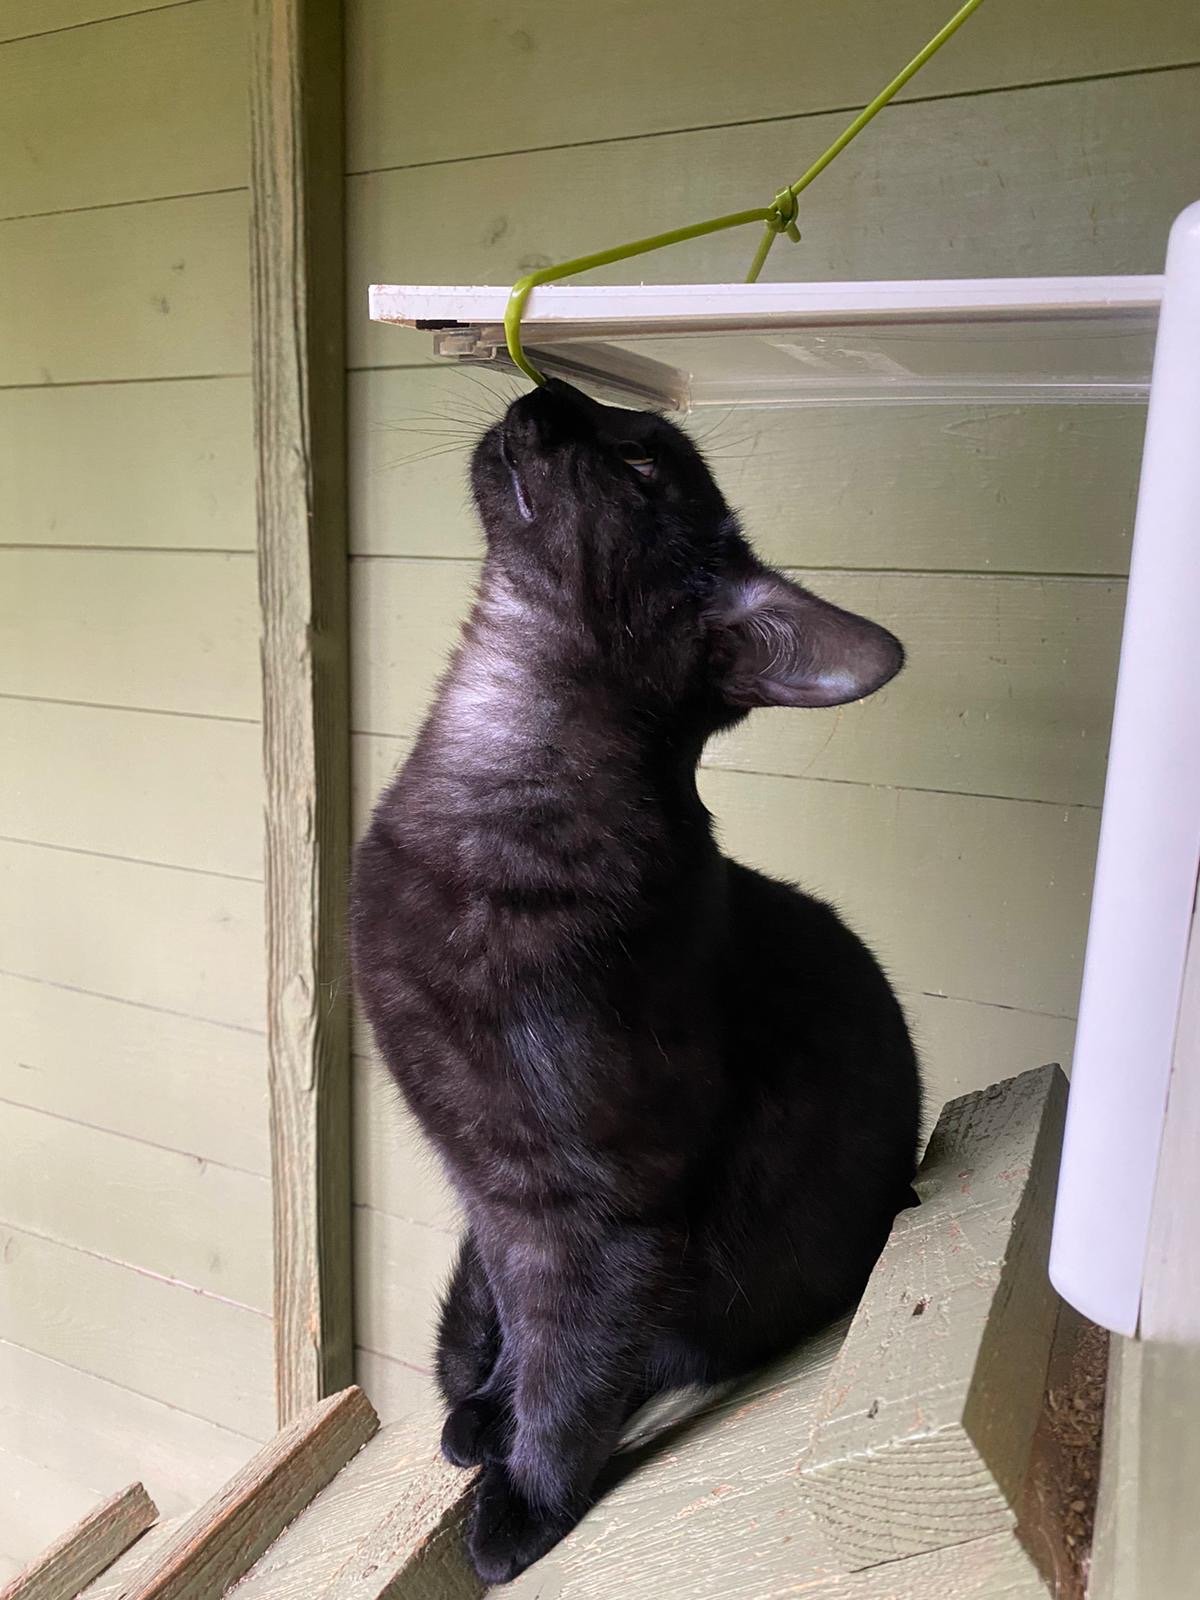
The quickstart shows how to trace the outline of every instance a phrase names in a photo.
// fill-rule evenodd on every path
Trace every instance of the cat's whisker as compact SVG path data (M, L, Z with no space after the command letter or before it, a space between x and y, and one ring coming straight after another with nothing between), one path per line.
M466 378L491 399L498 403L502 412L516 395L515 385L505 385L513 391L507 394L497 391L486 381L484 371L479 368L470 368L464 363L458 370L459 374ZM503 384L505 375L499 372L487 372L488 377L494 376Z
M435 459L442 456L461 455L467 450L465 445L456 444L438 446L394 459L382 464L382 470L392 470L403 467L408 467Z
M389 433L400 433L431 437L452 437L464 441L475 438L474 432L466 428L454 427L434 427L426 425L392 424L385 429Z

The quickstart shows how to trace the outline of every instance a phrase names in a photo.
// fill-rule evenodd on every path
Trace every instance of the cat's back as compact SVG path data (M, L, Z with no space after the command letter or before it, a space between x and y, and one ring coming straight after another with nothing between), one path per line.
M784 1074L801 1072L814 1096L828 1093L830 1105L851 1106L861 1115L864 1101L915 1130L919 1116L920 1090L916 1056L902 1009L877 958L834 907L802 890L732 862L729 866L729 955L731 1022L736 1037Z

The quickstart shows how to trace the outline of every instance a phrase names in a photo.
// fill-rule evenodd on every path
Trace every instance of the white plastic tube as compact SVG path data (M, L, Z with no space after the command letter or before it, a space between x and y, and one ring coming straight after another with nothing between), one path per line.
M1054 1287L1077 1309L1109 1330L1132 1336L1137 1328L1152 1203L1200 848L1200 202L1184 211L1172 227L1155 355L1096 874L1050 1264Z

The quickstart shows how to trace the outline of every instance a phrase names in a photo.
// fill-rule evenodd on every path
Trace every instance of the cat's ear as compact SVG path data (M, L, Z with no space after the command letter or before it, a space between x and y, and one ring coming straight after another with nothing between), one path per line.
M830 707L861 699L885 685L904 665L904 648L890 632L873 622L828 603L769 568L757 565L724 581L707 614L713 634L714 662L722 695L732 705L748 708L764 706Z

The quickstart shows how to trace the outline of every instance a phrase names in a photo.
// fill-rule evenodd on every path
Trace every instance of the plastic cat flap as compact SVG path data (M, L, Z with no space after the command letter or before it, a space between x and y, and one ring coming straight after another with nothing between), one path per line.
M547 285L534 289L521 324L526 351L541 372L572 380L606 398L688 411L704 407L961 403L1136 403L1148 397L1155 333L1164 280L1156 276L832 283L603 286ZM370 318L424 332L437 358L510 369L503 326L508 288L374 285L370 291Z

